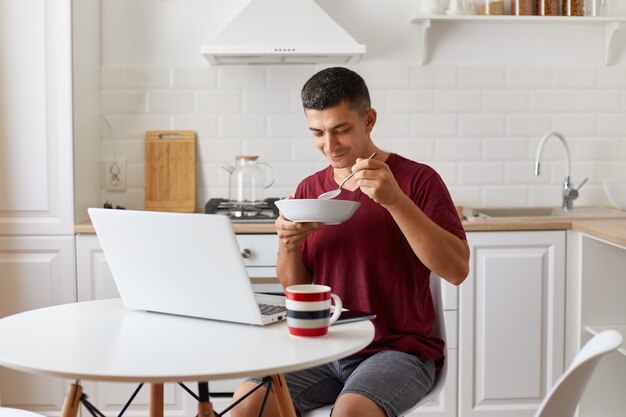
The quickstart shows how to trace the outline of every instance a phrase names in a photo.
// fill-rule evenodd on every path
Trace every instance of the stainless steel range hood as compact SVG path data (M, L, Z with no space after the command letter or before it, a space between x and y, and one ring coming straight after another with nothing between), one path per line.
M201 47L202 54L212 64L311 64L326 63L349 64L356 63L365 52L366 46L358 43L340 26L313 0L251 0L249 4L238 14L228 26L209 43Z

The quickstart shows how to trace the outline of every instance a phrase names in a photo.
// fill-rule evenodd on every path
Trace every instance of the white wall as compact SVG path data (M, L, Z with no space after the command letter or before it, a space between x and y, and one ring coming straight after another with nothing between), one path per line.
M610 65L604 65L604 27L583 25L505 25L440 25L432 29L428 65L420 65L421 35L419 26L411 22L417 3L412 0L319 0L320 4L360 42L368 46L366 57L354 67L367 81L380 119L373 136L378 145L435 167L445 179L457 203L474 206L559 205L564 153L558 142L548 143L544 153L544 175L533 177L533 159L537 143L544 132L554 129L565 134L572 150L574 183L589 177L577 205L608 205L600 184L601 178L626 177L626 43L623 32L617 35ZM198 210L208 198L227 196L227 173L219 168L221 162L234 162L235 154L258 154L275 168L278 178L267 196L283 196L291 193L301 178L326 164L312 146L299 100L299 89L320 66L211 66L200 56L200 45L215 36L247 2L243 0L108 0L101 2L101 110L117 130L116 153L127 160L127 191L103 193L103 199L132 208L143 208L143 139L146 129L190 129L198 131ZM114 140L109 128L102 125L102 159L112 158Z

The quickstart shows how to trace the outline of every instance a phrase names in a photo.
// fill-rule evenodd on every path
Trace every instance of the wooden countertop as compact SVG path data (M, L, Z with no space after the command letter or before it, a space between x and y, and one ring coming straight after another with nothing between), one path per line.
M543 230L576 230L617 244L626 246L626 211L623 218L583 219L567 219L555 217L527 218L495 218L474 220L470 221L464 219L463 224L466 231L476 232L487 231L520 231ZM274 234L275 230L273 223L234 223L233 228L236 233L259 233ZM75 234L91 234L95 233L90 221L86 221L75 226Z

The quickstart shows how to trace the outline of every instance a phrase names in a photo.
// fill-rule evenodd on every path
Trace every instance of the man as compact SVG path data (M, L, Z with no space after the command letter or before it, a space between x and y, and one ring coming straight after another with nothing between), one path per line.
M374 340L367 348L351 357L319 367L284 375L298 413L333 403L333 416L394 416L418 402L433 386L436 370L442 362L443 342L432 334L432 327L436 319L429 288L430 271L456 285L460 284L468 274L469 251L461 223L444 183L436 172L429 167L377 148L371 136L378 114L371 106L367 85L358 74L345 68L329 68L319 72L306 82L302 91L304 111L316 146L330 162L328 167L303 180L296 189L295 198L316 198L319 194L333 189L351 173L355 172L338 198L362 203L351 219L339 225L325 225L317 223L294 223L281 216L275 222L279 243L277 274L283 287L310 282L328 285L341 297L346 308L376 312ZM260 390L232 410L234 417L257 415L264 390ZM237 399L254 385L254 381L247 381L234 393ZM274 400L267 402L265 416L277 416L277 409ZM376 151L376 158L366 159Z

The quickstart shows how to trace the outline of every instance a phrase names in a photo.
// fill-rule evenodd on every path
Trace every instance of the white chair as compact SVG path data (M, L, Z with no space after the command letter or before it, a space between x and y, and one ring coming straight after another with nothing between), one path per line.
M576 356L567 370L554 385L539 407L534 417L569 417L573 416L582 395L600 359L606 354L617 349L622 343L622 335L614 330L606 330L596 335L586 343Z
M0 407L0 417L45 417L43 415L28 411L20 409L4 407Z
M433 273L431 273L430 280L430 289L437 318L434 328L434 334L438 337L446 341L445 324L444 320L442 299L441 292L441 278ZM448 370L447 361L446 359L443 365L437 374L433 388L420 401L410 408L399 414L403 416L408 414L412 411L439 395L445 384ZM326 406L307 412L304 417L329 417L332 407ZM447 358L447 346L444 346L444 354Z

